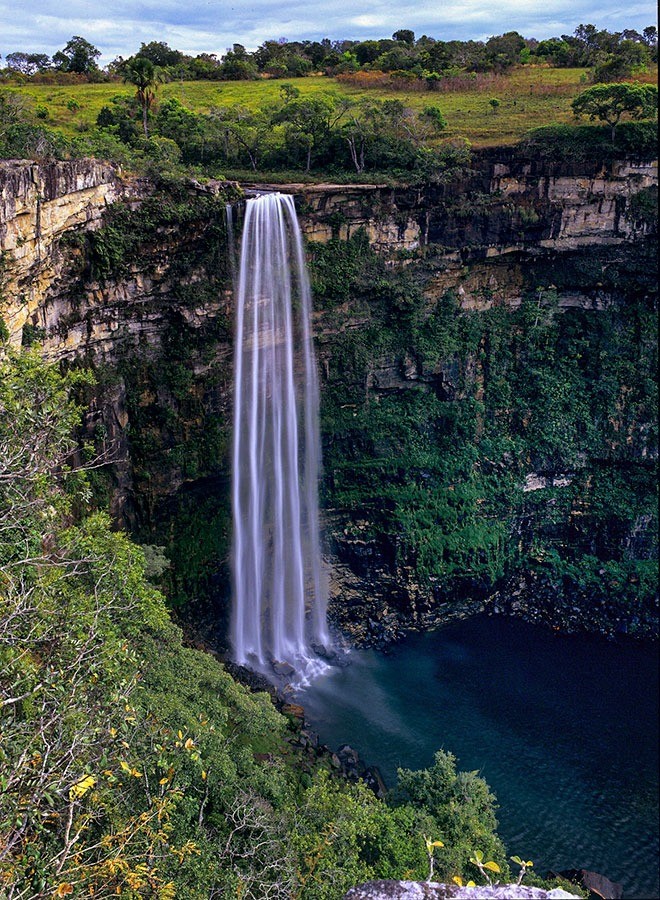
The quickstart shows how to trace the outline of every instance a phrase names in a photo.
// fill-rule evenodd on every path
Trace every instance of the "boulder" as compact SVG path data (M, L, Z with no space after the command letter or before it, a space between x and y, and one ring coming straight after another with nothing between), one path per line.
M298 704L286 703L281 708L281 712L297 720L301 723L304 721L304 708Z
M286 661L279 661L277 660L272 662L272 668L275 673L276 674L281 677L288 678L292 677L295 673L295 669L293 665Z
M623 887L621 884L612 882L606 877L598 873L583 869L569 869L558 872L559 876L585 888L590 891L590 900L621 900L623 897Z
M362 775L362 779L365 783L379 799L383 799L387 793L387 788L378 767L374 766L369 766Z
M360 765L359 756L356 750L345 743L336 751L336 755L340 761L343 774L350 780L357 781L360 775Z

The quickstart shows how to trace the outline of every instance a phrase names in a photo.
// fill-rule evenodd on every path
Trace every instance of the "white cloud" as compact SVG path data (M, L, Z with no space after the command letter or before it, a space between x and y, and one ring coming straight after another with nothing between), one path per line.
M348 20L348 25L354 25L360 28L377 28L384 27L388 22L387 16L361 15Z

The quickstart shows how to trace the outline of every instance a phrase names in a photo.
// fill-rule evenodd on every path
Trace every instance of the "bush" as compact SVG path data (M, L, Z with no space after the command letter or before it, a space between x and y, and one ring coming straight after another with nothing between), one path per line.
M567 125L550 125L535 129L523 137L518 145L518 149L523 153L532 157L554 162L576 162L608 160L628 156L640 160L651 160L657 156L658 122L624 122L619 125L616 131L616 140L612 142L610 128L606 126L588 125L579 126Z
M438 880L448 882L456 875L470 874L470 858L476 850L481 850L488 858L496 861L501 867L505 881L508 874L505 849L496 834L495 799L484 780L475 772L457 772L455 756L440 749L435 755L433 765L427 769L415 771L404 769L398 770L398 783L389 800L395 805L409 805L428 814L434 822L433 836L442 840L445 846L437 853L436 870Z

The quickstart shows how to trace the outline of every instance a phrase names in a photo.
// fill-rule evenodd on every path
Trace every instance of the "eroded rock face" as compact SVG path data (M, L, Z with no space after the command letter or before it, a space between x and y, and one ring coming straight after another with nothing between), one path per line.
M0 161L0 246L9 258L0 310L13 343L20 343L22 327L40 307L48 289L61 273L62 256L56 250L56 241L66 232L79 228L95 228L101 224L106 207L125 194L127 186L121 179L119 170L112 165L94 160L81 159L62 162Z
M559 888L549 890L523 885L506 885L469 887L437 883L401 881L374 881L351 889L345 895L344 900L483 900L537 900L577 900L577 895L569 893Z
M440 245L447 261L457 263L469 256L497 257L519 251L532 244L548 250L565 251L588 245L624 243L647 229L635 220L630 203L635 194L657 184L657 162L617 161L608 166L587 166L582 173L562 172L531 161L511 158L501 162L487 154L476 155L472 174L449 186L435 185L396 188L370 185L288 185L283 187L301 195L302 228L308 240L326 242L334 237L345 241L362 228L376 252L389 254L399 251L413 252L427 246Z
M233 301L222 234L225 198L197 185L188 184L185 204L214 196L218 203L199 204L184 225L175 219L155 224L122 265L108 264L101 274L90 259L90 246L107 232L98 230L118 209L138 212L152 202L153 184L124 180L114 167L91 160L41 164L28 161L0 162L0 243L9 266L0 275L0 314L16 345L35 332L48 357L69 362L83 358L110 375L92 402L87 430L102 435L112 460L111 510L116 521L135 531L151 528L170 499L206 479L226 495L228 435L231 409ZM530 289L531 262L544 260L537 283L552 289L556 269L585 262L585 251L574 248L600 241L613 245L606 257L637 253L631 242L646 229L631 214L631 198L658 181L655 165L622 163L575 173L520 161L504 150L502 158L484 154L464 183L397 188L369 185L287 185L279 188L299 195L299 215L309 240L345 239L363 227L372 246L395 268L412 266L424 284L424 300L431 309L447 293L454 292L459 310L483 312L493 306L515 308ZM335 620L357 644L385 645L409 628L426 629L457 615L468 615L484 608L487 586L478 581L465 587L472 600L463 605L419 583L413 566L396 563L393 545L361 518L347 523L343 510L327 510L332 572L331 608L347 612ZM364 376L364 393L375 401L420 388L442 401L461 402L462 379L482 400L484 371L475 352L465 358L463 372L451 353L428 364L409 351L401 358L391 349L375 358ZM339 308L316 310L314 327L324 379L328 380L339 334L368 329L373 310L353 296ZM565 279L555 291L557 309L576 307L596 312L622 300L593 279ZM532 471L531 463L523 489L531 497L543 488L567 488L573 473ZM630 455L647 458L642 432L647 422L634 426ZM629 538L631 547L646 541L645 520ZM526 590L510 592L518 606Z
M627 243L649 228L636 220L631 209L631 198L657 184L657 163L618 162L580 174L553 172L537 164L511 158L501 162L487 154L477 157L473 174L453 184L393 188L375 185L282 185L279 189L298 194L301 226L308 240L326 242L334 237L344 240L364 229L372 248L389 257L434 251L434 272L425 290L429 298L455 288L463 309L485 309L502 302L515 307L523 292L520 253L527 250L564 251L587 245ZM26 322L43 329L45 349L53 355L70 357L89 352L111 362L115 344L129 333L135 343L158 344L161 324L148 299L165 298L169 290L168 275L173 235L163 232L160 253L111 282L86 281L72 298L67 267L71 255L61 247L60 238L73 232L99 228L107 207L119 199L138 205L153 188L145 181L124 179L117 167L94 160L40 163L18 160L0 162L0 247L7 252L0 302L0 312L14 344L19 344ZM559 307L607 305L608 297L559 296ZM184 311L193 327L210 314L204 304ZM385 369L380 376L384 385L389 375ZM470 271L463 269L469 259Z

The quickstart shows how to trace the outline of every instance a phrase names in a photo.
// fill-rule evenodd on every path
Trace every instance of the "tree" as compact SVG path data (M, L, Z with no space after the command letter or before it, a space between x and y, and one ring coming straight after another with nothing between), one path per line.
M148 114L155 101L157 87L164 79L161 70L145 57L136 56L127 60L122 67L124 82L133 84L136 88L136 97L142 109L143 129L145 137L148 137Z
M185 58L184 54L180 51L170 48L166 42L158 41L153 41L147 44L142 43L136 56L145 58L151 61L154 66L160 67L175 66L183 62Z
M650 59L650 52L644 43L631 40L622 40L615 52L608 55L604 62L597 64L594 70L593 80L597 83L609 83L627 78L636 72L645 71Z
M2 149L4 143L9 129L21 122L24 119L26 110L23 97L15 92L3 92L0 96L0 149Z
M365 40L355 46L354 51L358 62L361 66L367 64L374 62L381 52L380 42L375 40Z
M50 65L50 59L46 54L34 53L15 52L7 54L6 61L8 68L29 76L33 75L36 72L46 70Z
M222 64L219 58L214 53L200 53L189 63L188 68L192 76L197 79L210 80L219 80L222 74Z
M98 70L96 60L102 54L99 50L81 36L73 36L68 42L64 48L53 56L53 63L63 71L82 74L89 74Z
M252 57L248 53L243 45L239 44L234 44L232 50L228 50L222 59L222 78L228 80L250 80L257 78L257 65Z
M379 103L368 100L363 100L358 103L351 102L347 110L347 119L342 128L341 133L348 147L351 159L357 174L361 174L364 170L366 165L366 156L368 147L375 137L377 128L376 123L379 113Z
M400 29L392 34L393 40L403 42L411 45L415 43L415 35L414 31L407 29Z
M442 112L438 107L429 105L424 107L423 111L420 114L420 119L431 125L435 133L439 133L447 126L447 122Z
M262 110L254 111L238 106L214 108L210 114L212 119L217 125L224 138L225 157L228 162L231 156L239 156L246 154L253 172L257 170L261 156L265 149L270 144L273 130L270 115Z
M185 163L194 163L203 162L216 156L221 149L222 138L216 123L207 115L197 114L186 108L175 98L170 98L160 104L154 124L161 141L166 139L176 144Z
M617 125L624 114L628 114L633 119L651 118L657 115L657 86L643 84L615 83L609 84L597 85L584 91L573 100L571 106L576 117L587 116L592 120L598 119L611 125L611 138L614 143Z
M657 47L658 34L656 26L648 26L643 29L642 37L645 44L650 47Z
M397 785L390 796L394 805L409 804L429 814L435 822L434 834L441 834L445 845L439 875L448 880L452 870L467 871L470 857L476 847L495 858L505 866L504 848L496 834L495 799L486 782L475 772L456 771L456 758L450 753L440 750L435 753L433 765L426 769L414 771L399 768Z
M306 160L305 171L310 172L313 152L318 152L323 142L328 138L331 129L341 115L343 110L336 113L337 106L332 98L313 97L305 99L296 97L285 102L282 108L276 112L273 119L275 123L285 125L287 144L294 150L302 149Z
M571 49L570 45L564 40L557 38L551 38L539 42L535 48L534 54L537 58L546 60L559 67L563 67L569 64Z
M136 124L135 103L133 99L125 96L117 96L112 98L109 105L104 105L98 114L96 122L98 127L111 130L124 144L134 144L139 137L139 130Z
M519 61L521 52L525 47L525 41L518 32L512 31L499 36L492 37L486 42L485 49L486 60L489 66L498 70L503 70L511 67Z

